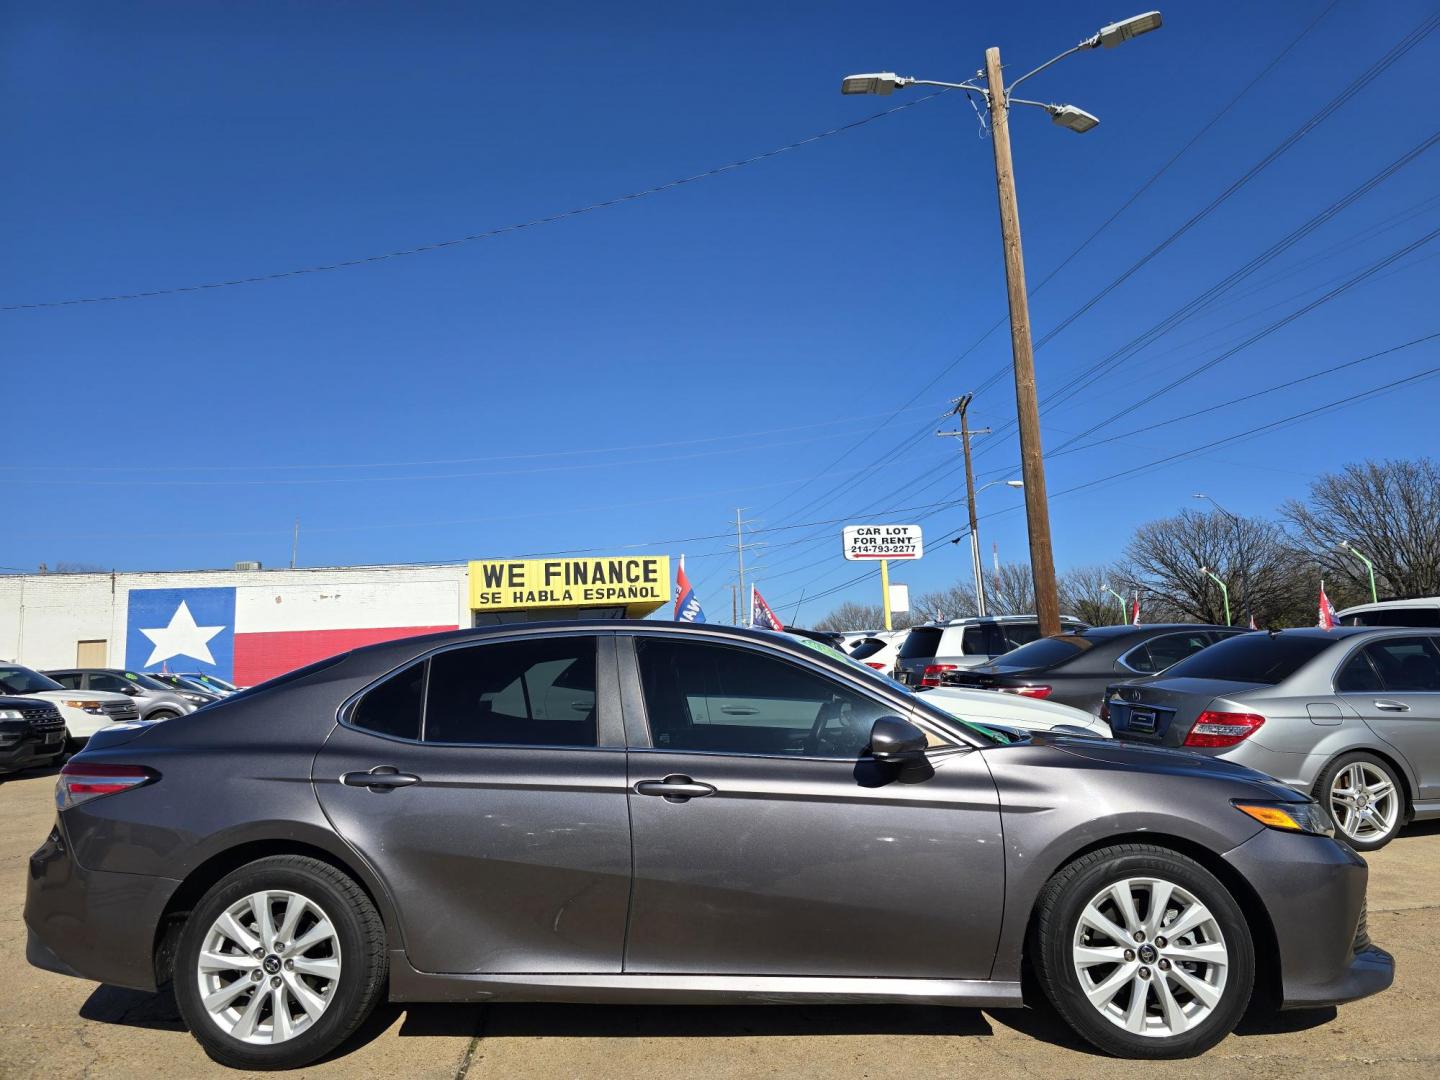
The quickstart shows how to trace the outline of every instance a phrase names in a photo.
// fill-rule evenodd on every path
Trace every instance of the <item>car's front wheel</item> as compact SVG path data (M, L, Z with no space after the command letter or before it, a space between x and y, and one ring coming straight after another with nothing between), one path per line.
M1123 844L1090 853L1069 864L1053 877L1042 894L1032 945L1034 962L1044 991L1070 1026L1089 1042L1108 1053L1131 1058L1181 1058L1203 1053L1231 1032L1248 1007L1254 980L1254 945L1243 914L1227 888L1199 863L1171 850L1151 845Z
M370 1013L383 991L387 969L383 925L374 905L355 881L328 864L304 856L274 856L240 867L210 889L188 918L175 961L174 982L176 998L189 1029L213 1060L235 1068L276 1069L300 1067L336 1049Z
M1369 753L1355 752L1338 758L1323 771L1316 785L1316 797L1327 809L1337 829L1352 846L1361 851L1377 850L1390 842L1404 825L1406 804L1403 786L1394 769L1382 759Z

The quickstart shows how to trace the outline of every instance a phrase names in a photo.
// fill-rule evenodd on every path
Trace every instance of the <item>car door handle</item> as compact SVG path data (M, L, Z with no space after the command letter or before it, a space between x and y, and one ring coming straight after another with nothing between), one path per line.
M636 794L662 797L671 802L684 802L692 798L708 796L715 792L716 788L708 784L697 782L682 774L672 774L661 780L650 780L637 782L634 786Z
M1404 712L1409 711L1409 706L1402 702L1392 700L1382 699L1373 701L1374 706L1382 711L1399 712Z
M723 714L742 716L752 716L757 714L759 710L753 707L735 706L732 705L728 706L722 706L720 710Z
M390 766L378 766L367 772L356 771L343 774L340 779L342 783L348 786L368 788L372 791L405 787L418 783L421 778L416 775L402 772Z

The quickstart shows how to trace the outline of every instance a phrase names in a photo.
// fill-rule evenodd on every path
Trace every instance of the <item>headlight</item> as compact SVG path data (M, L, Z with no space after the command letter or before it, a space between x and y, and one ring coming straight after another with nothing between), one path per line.
M0 720L19 720L23 719L23 715L20 710L8 709L0 709Z
M103 714L103 707L101 702L93 700L86 700L77 699L73 700L66 700L62 703L66 706L80 709L88 713L97 714Z
M200 705L207 703L210 699L203 695L187 693L180 694L184 699L193 704Z
M1319 804L1313 801L1297 802L1246 802L1236 801L1232 804L1238 810L1265 826L1278 830L1330 837L1334 835L1333 822Z

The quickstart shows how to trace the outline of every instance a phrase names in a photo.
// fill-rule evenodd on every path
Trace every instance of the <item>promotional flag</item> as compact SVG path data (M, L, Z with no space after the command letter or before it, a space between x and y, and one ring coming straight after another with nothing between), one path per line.
M1335 610L1325 591L1322 578L1320 585L1318 604L1318 627L1325 629L1332 629L1339 625Z
M1131 621L1132 625L1140 625L1140 600L1138 590L1134 596L1131 615Z
M1252 613L1249 619L1249 630L1257 630L1258 627Z
M750 625L755 628L779 631L783 630L783 625L781 621L761 596L753 585L751 591L751 616Z
M699 623L707 622L705 616L687 576L685 568L685 558L682 553L679 561L676 580L674 616L675 621Z

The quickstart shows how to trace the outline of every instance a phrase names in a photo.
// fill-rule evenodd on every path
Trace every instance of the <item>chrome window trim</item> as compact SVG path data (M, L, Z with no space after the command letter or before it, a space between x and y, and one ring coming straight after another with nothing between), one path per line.
M1378 694L1389 696L1440 696L1440 690L1430 691L1392 691L1385 689L1378 691L1341 691L1335 686L1340 672L1354 655L1376 644L1397 638L1418 637L1428 639L1440 663L1440 632L1429 628L1373 627L1373 631L1386 631L1374 637L1355 635L1344 654L1331 670L1328 682L1333 695L1342 697L1371 696ZM1371 660L1372 667L1383 682L1383 675Z

